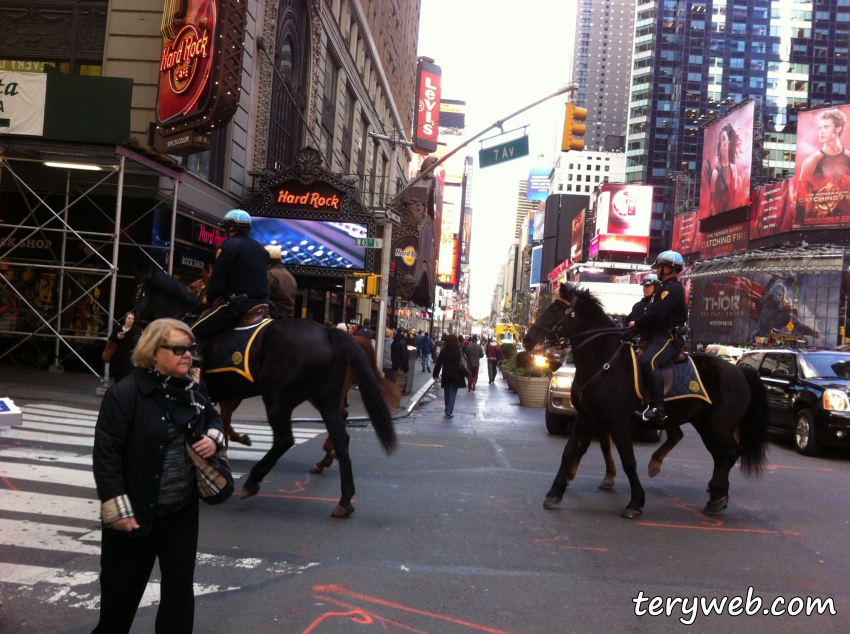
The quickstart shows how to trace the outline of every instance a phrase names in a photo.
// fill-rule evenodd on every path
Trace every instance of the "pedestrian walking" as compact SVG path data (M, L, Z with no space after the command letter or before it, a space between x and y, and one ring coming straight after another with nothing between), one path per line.
M436 380L442 376L440 385L444 390L445 414L446 418L453 418L453 411L458 390L467 387L460 359L462 352L457 335L446 336L445 345L434 366L433 378Z
M419 346L420 356L420 360L423 372L431 372L431 361L434 350L434 341L424 332Z
M100 620L92 634L120 634L129 632L157 558L161 574L161 596L155 624L155 632L192 633L194 617L194 574L199 530L198 485L190 449L206 459L224 449L223 422L201 386L189 378L195 336L187 325L171 318L152 321L141 337L132 357L135 368L129 378L112 386L104 396L95 429L93 472L102 512Z
M486 348L485 352L487 359L489 384L493 384L496 377L497 365L503 358L503 353L500 345L496 343L495 339L491 338Z
M135 324L135 314L128 311L122 318L122 325L115 328L107 341L113 343L113 349L109 359L110 367L110 374L116 383L133 371L132 355L140 330Z
M358 328L355 334L360 337L365 338L371 341L373 346L375 346L375 340L376 336L375 332L371 327L371 323L369 319L365 319L362 323Z
M407 395L406 386L409 367L409 356L407 340L400 329L395 335L391 348L391 357L395 383L400 389L402 396Z
M477 383L480 364L480 359L484 357L484 351L478 341L478 335L472 335L470 342L467 345L465 351L468 358L470 369L470 374L468 384L468 391L475 391L475 387Z
M384 342L383 351L382 368L386 378L389 380L393 381L394 377L392 357L392 347L394 334L392 328L386 328Z

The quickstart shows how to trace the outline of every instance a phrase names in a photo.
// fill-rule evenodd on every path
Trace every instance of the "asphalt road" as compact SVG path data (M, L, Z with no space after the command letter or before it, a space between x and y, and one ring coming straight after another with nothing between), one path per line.
M846 632L850 605L850 507L850 459L841 454L815 459L798 456L785 441L771 444L770 467L754 480L733 471L729 508L719 517L701 515L712 463L691 427L656 479L647 478L644 469L656 444L635 446L648 501L642 518L631 522L618 517L628 501L628 482L621 476L612 492L596 489L605 469L597 445L590 449L560 508L545 511L541 504L557 469L566 439L546 435L542 410L522 408L501 379L488 388L485 382L475 393L461 392L452 421L442 417L442 391L435 389L410 418L397 420L400 446L392 456L384 456L370 427L350 429L357 491L354 516L344 521L330 517L340 493L337 465L318 477L306 471L320 456L325 433L316 425L299 425L299 441L270 474L258 497L203 508L196 585L195 633L361 633L740 632ZM92 414L79 406L67 410L29 405L24 429L0 434L0 633L89 632L97 621L99 533L94 492L89 483ZM748 588L752 588L751 615L730 616L728 603L722 616L685 613L678 602L668 616L635 615L634 597L686 598L689 611L696 596L707 601L741 596L746 611ZM831 598L836 615L764 615L778 596L787 602L774 608L797 611L797 597ZM158 589L156 572L132 631L153 632ZM235 472L245 473L257 454L241 449L233 463ZM68 485L68 470L79 471L74 485ZM262 442L262 425L248 429Z

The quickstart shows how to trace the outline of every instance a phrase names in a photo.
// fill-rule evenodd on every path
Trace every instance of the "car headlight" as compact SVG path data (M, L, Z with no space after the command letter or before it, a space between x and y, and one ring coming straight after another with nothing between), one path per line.
M840 390L834 389L827 389L823 395L823 403L824 409L834 411L850 411L850 400L847 395L847 394Z
M559 389L566 389L571 387L573 380L573 376L556 376L554 386Z

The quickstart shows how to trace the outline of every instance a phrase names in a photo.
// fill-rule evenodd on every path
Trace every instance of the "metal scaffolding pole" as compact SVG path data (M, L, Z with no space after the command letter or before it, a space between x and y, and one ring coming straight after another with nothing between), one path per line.
M173 192L172 209L169 244L168 261L167 271L169 276L173 276L173 267L174 259L176 227L178 191L179 182L175 179L173 182Z
M109 300L107 326L107 338L114 323L115 299L117 288L118 261L121 229L121 217L122 211L123 189L125 170L125 157L120 155L120 164L116 200L116 206L114 230L114 238L111 269L110 295ZM102 387L107 388L109 381L109 368L110 364L107 362L104 369L104 374L102 378Z

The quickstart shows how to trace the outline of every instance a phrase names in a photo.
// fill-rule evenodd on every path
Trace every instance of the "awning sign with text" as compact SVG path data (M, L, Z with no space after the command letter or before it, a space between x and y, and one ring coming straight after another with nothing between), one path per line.
M702 258L706 258L743 251L747 249L749 242L749 226L748 222L733 224L714 231L701 234L701 239L702 243L699 249L700 254Z
M8 72L0 71L0 134L9 134L42 136L44 124L47 78L47 74Z

